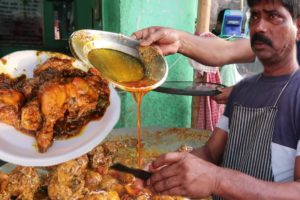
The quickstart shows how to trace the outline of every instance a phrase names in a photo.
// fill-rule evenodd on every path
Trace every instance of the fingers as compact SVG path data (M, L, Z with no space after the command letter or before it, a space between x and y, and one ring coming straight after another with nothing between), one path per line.
M144 40L147 36L149 34L148 31L149 33L148 29L152 28L151 27L149 28L142 29L140 30L135 32L130 36L134 39L139 40Z
M225 95L223 93L212 97L213 101L214 100L219 104L226 104L227 103L227 99Z
M152 45L157 51L160 55L164 55L164 53L160 47L159 45Z
M146 28L133 33L131 37L134 39L139 40L140 40L140 45L143 46L147 46L152 44L159 40L164 36L164 32L160 30L161 28L162 27L154 26L152 27Z
M178 43L180 42L174 42L172 45L168 44L164 45L162 44L161 43L159 47L161 52L164 54L162 55L168 55L176 53L178 49L179 44ZM175 48L176 50L176 51L174 50Z
M183 188L179 186L180 187L175 187L171 188L168 190L167 190L160 192L162 195L180 196L188 197L189 194L187 194L187 191Z
M152 175L150 178L150 184L156 184L156 183L168 178L171 177L175 176L179 174L177 164L173 164L171 165L170 165L163 167Z
M143 46L148 46L150 45L157 49L160 54L163 55L169 55L178 52L179 48L181 44L180 35L180 31L175 30L173 29L155 26L149 28L143 29L132 34L132 38L139 40L140 45Z
M184 153L176 152L172 152L170 153L164 154L158 157L157 159L152 162L152 166L155 170L155 168L159 168L165 165L167 165L180 161L183 157L184 159Z
M220 94L212 97L213 101L214 100L219 104L226 104L228 100L231 90L232 89L224 88L218 88L219 91L223 93Z
M152 28L148 29L148 32L143 39L143 40L139 41L141 42L141 45L145 46L153 44L160 41L162 39L166 36L165 30L164 32L162 29L158 29L155 27Z
M177 188L181 185L181 181L179 180L178 176L173 176L158 182L154 184L152 184L152 190L156 192L157 193L161 193L166 192L172 190L172 189L177 187Z
M150 34L154 32L160 28L161 27L155 26L151 26L153 27L147 27L149 28L142 29L133 33L131 37L135 39L140 40L145 38Z
M180 161L185 157L185 153L181 153L175 152L173 153L169 153L161 156L156 159L152 164L150 168L150 171L154 172L154 173L147 182L147 185L152 187L153 190L157 192L161 192L167 190L180 185L180 179L178 175L180 174L179 167Z
M150 168L152 163L151 162L147 162L149 163L146 163L142 169L146 171L149 171Z
M144 187L146 183L142 180L138 178L137 177L134 183L135 187L140 189L144 188Z

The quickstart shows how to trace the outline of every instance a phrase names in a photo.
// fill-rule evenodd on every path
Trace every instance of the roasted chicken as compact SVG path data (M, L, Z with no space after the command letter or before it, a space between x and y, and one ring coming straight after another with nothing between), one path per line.
M103 116L109 104L109 90L107 82L102 79L96 70L91 69L87 72L77 69L72 66L72 59L51 58L35 69L33 78L25 79L24 76L14 79L4 74L0 75L0 121L13 126L17 129L34 135L36 139L38 148L40 152L46 152L51 145L54 138L66 138L76 135L90 120L99 118Z

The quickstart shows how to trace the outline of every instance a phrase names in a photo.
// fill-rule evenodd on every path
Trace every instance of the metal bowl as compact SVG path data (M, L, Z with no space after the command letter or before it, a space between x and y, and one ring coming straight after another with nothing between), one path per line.
M135 92L140 92L152 90L156 88L162 84L166 80L168 72L168 65L166 61L163 56L158 53L156 49L150 46L144 50L141 54L139 43L138 41L124 35L116 33L94 30L80 30L73 33L70 38L69 43L72 54L77 58L82 61L89 66L93 67L88 58L88 53L95 49L107 49L116 50L124 53L139 59L144 64L145 76L147 78L151 78L152 82L147 85L129 86L115 80L110 77L104 77L121 89L128 91ZM101 74L101 69L99 69L99 70Z

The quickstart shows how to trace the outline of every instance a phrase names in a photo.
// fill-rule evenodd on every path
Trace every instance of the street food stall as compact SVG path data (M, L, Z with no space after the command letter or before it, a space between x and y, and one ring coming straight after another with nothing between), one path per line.
M135 1L135 5L124 0L119 3L102 0L81 1L77 0L0 0L0 160L0 199L9 200L14 198L23 199L136 199L186 199L182 197L155 196L146 188L138 188L134 185L136 178L130 174L109 169L115 162L136 168L142 168L160 154L172 151L189 151L204 144L210 136L211 131L192 128L192 96L211 96L217 94L217 88L224 85L209 83L193 84L193 69L184 67L189 63L180 54L166 58L162 56L153 48L139 48L139 43L127 36L132 32L155 22L168 26L174 25L193 32L194 22L198 12L198 27L204 26L203 30L209 28L210 1L176 1L175 6L173 1ZM134 68L117 68L114 63L125 63L129 60ZM167 17L166 24L162 23L160 17ZM157 7L164 8L165 12L161 12ZM149 13L144 17L144 8ZM171 12L177 12L176 18Z

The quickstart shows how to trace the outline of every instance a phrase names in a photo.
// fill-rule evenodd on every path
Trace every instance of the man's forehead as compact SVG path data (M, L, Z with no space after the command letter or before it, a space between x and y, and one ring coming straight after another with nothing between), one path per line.
M250 8L250 9L254 7L258 8L262 6L266 7L267 4L270 7L277 7L277 9L281 9L282 7L282 6L287 10L289 11L292 16L293 19L299 17L300 9L300 0L247 0L248 5Z
M284 6L282 0L262 0L258 1L251 1L253 2L250 6L249 4L250 8L253 8L259 6L268 7L272 7L276 6L276 7L280 6Z
M288 14L289 12L289 11L282 3L282 1L278 0L263 0L249 8L251 12L261 11L264 12L268 12L277 11L282 13L287 11Z
M257 4L266 3L272 3L270 4L281 3L281 4L285 1L281 0L249 0L248 2L249 6L252 6Z

